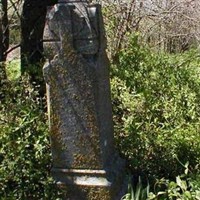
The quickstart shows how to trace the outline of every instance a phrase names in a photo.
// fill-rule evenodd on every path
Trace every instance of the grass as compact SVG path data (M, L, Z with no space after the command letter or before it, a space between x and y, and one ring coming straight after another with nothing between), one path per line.
M21 74L20 69L20 59L15 59L11 61L7 61L6 64L6 70L7 76L9 80L15 80L19 78Z

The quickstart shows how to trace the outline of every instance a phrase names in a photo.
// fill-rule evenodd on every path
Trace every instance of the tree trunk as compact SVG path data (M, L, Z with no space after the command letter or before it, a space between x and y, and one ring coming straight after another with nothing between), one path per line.
M7 6L8 8L7 0L1 0L0 7L1 5L0 10L1 15L0 18L1 18L0 21L0 27L1 25L0 30L0 61L6 61L6 53L5 53L7 50L9 46L9 26L8 19Z
M26 71L30 76L30 81L35 85L39 85L40 89L41 95L43 95L45 90L45 84L43 78L42 72L43 58L43 42L42 42L46 16L47 6L55 4L57 2L54 0L25 0L23 6L22 14L21 19L21 71L23 75Z
M0 88L5 88L3 87L5 84L7 79L5 66L6 56L6 52L9 46L9 26L8 22L7 7L7 0L1 0L0 5ZM0 98L2 98L4 94L3 93L3 89L1 89L0 94Z

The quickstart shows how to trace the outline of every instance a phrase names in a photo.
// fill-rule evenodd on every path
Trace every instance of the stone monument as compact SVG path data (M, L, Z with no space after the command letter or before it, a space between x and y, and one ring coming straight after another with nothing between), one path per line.
M48 13L44 36L46 54L48 59L43 69L45 80L47 84L47 95L49 119L51 144L52 146L53 166L52 173L59 187L63 188L64 194L63 199L76 200L119 200L123 194L126 184L124 171L125 163L118 155L114 148L114 144L112 114L110 94L109 71L109 62L106 53L106 42L100 5L89 5L86 1L74 2L66 1L59 1L54 7L50 8Z

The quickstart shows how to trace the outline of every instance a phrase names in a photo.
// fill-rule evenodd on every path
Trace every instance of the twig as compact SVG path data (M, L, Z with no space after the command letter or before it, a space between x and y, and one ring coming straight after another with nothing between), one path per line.
M4 54L7 55L11 52L17 48L21 46L21 44L17 44L17 45L7 50Z

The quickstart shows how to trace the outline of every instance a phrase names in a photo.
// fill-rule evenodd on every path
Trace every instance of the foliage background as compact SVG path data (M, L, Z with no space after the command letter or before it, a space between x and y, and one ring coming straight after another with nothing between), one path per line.
M200 108L199 99L200 91L199 68L200 60L198 51L192 50L189 52L179 55L173 55L154 53L143 47L137 43L138 36L130 36L130 42L129 46L120 52L120 63L112 67L112 88L114 111L116 132L116 136L120 149L129 160L131 168L136 172L143 173L155 178L160 177L173 177L184 170L178 160L185 164L189 159L191 168L195 170L200 161L200 133L199 114Z
M30 84L27 77L24 78L7 82L4 88L0 89L3 93L4 97L1 99L0 110L0 199L7 199L12 200L21 199L50 199L54 200L59 198L59 192L56 188L50 175L51 163L51 157L50 146L48 136L48 129L46 121L46 115L42 105L42 101L39 97L37 92Z

